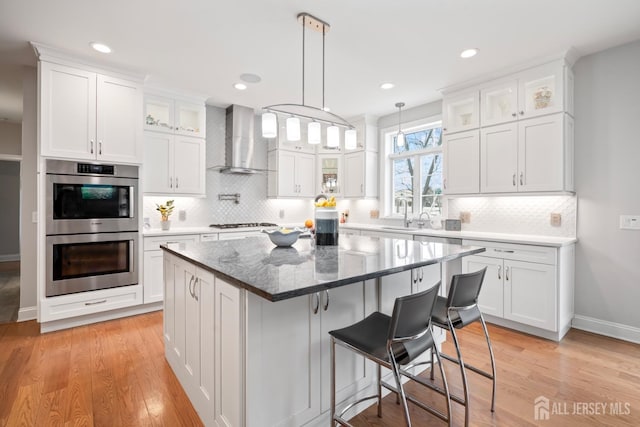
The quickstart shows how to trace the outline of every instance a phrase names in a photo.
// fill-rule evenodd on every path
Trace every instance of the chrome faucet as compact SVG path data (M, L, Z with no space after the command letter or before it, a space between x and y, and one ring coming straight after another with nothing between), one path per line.
M412 219L408 219L407 215L408 211L408 203L407 199L401 199L401 202L404 202L404 216L403 223L405 228L408 228L412 222L413 221Z
M430 214L426 211L422 211L419 216L418 219L417 223L419 228L424 228L424 227L426 223L423 219L422 221L422 216L426 214L427 216L427 220L430 221L431 219Z

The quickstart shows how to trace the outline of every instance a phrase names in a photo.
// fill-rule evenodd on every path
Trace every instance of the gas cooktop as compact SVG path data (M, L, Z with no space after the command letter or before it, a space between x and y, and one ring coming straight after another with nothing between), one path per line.
M211 224L210 227L223 229L236 228L240 228L261 227L272 227L277 226L277 224L264 222L259 223L255 222L253 223L238 223L216 224Z

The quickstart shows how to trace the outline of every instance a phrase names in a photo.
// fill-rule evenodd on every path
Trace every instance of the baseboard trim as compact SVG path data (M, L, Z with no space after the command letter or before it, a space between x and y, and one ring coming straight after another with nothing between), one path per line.
M640 343L640 328L635 327L585 316L575 315L572 322L572 327L578 329L610 337L635 343Z
M20 259L20 254L18 253L16 254L12 254L0 255L0 262L19 261Z
M37 307L35 306L31 306L33 307L28 307L20 308L18 312L18 317L17 321L20 322L26 321L33 320L37 319Z

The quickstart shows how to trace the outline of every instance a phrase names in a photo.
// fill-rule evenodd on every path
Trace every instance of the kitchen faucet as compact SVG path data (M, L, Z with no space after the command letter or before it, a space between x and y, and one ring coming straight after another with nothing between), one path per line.
M427 216L427 220L430 221L431 221L431 217L429 213L426 211L422 211L419 216L418 219L417 223L419 228L423 228L424 227L426 223L422 220L422 216L426 214Z
M411 224L413 220L407 218L408 208L408 203L407 199L401 199L401 202L404 202L404 218L403 223L405 228L408 228L410 224Z

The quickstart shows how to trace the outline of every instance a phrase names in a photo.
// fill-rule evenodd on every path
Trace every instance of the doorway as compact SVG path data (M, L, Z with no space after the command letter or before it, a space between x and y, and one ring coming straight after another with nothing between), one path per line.
M0 242L0 323L13 322L17 320L20 303L20 182L20 161L10 160L4 160L0 158L0 237Z

